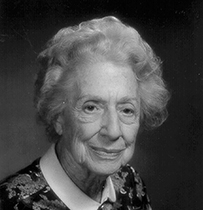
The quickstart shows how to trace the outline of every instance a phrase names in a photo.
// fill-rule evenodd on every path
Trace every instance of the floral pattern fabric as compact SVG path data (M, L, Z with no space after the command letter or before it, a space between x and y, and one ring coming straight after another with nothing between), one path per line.
M43 175L39 165L39 158L29 166L15 174L3 180L0 184L0 210L70 210L58 197L50 187L46 181ZM143 182L137 173L131 166L127 165L123 167L117 172L111 176L112 181L116 192L116 196L117 200L111 206L110 210L151 210L150 202L148 197L146 193L146 188Z

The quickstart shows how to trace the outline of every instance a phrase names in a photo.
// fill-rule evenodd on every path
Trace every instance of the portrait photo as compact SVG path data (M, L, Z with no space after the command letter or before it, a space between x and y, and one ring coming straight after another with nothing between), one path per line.
M56 1L44 0L1 0L0 5L0 145L0 210L41 210L45 209L56 210L132 210L199 210L203 208L203 66L203 2L198 0L184 1L171 1L123 0L119 1L103 0L60 0Z

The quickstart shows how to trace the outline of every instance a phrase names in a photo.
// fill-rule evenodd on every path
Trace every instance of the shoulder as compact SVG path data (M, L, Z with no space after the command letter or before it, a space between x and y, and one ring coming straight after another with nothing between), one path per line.
M17 205L18 202L25 202L29 203L29 200L30 196L34 194L46 185L43 180L41 174L41 172L39 168L39 160L35 160L32 164L16 173L8 177L1 181L0 186L0 202L1 206L9 208L11 208L16 205Z
M144 183L139 174L133 167L128 164L127 165L123 167L116 173L111 176L112 180L116 187L116 188L120 188L125 186L126 187L133 187L140 186L140 190L144 190L146 188Z
M133 167L128 164L122 168L121 171L122 172L127 174L127 180L126 178L127 183L125 184L130 184L131 186L135 186L139 185L143 190L147 188L146 187L143 180L142 179L139 174Z
M42 173L39 166L39 159L38 159L35 161L30 165L14 174L9 176L0 182L0 190L4 189L8 192L13 192L14 193L8 193L10 198L11 198L16 194L12 191L16 191L16 189L18 193L17 194L25 195L25 196L30 193L33 193L36 189L33 188L35 185L41 183L40 186L42 187L45 183L42 182L46 180L43 179ZM27 187L27 191L26 189L25 187Z
M17 210L26 209L44 209L44 206L50 205L50 207L54 205L57 206L61 206L62 204L56 198L54 194L51 190L44 177L40 169L39 163L39 159L38 159L32 163L32 164L16 173L4 179L0 184L0 209L13 209ZM65 208L60 208L63 209Z
M142 179L139 174L133 167L128 164L127 165L123 167L116 173L111 176L112 181L114 185L116 191L121 200L126 200L121 202L128 203L137 209L147 210L151 210L150 201L148 196L147 193L146 187Z

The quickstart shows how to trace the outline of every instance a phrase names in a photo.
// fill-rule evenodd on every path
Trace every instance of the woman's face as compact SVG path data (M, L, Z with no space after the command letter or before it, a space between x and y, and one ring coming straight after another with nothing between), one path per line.
M138 87L135 77L130 67L117 66L109 62L102 62L84 66L77 74L76 79L77 87L73 91L72 103L65 110L61 119L63 132L62 137L65 147L72 159L75 163L92 172L97 174L106 175L113 173L130 160L133 155L137 132L139 128L140 106L140 102L137 89Z

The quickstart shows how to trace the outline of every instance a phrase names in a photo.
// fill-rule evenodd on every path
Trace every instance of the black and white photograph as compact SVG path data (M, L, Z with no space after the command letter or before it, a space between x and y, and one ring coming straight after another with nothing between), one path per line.
M203 1L199 0L184 1L164 0L128 0L0 0L0 210L199 210L203 209L203 67Z

